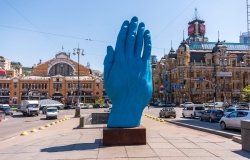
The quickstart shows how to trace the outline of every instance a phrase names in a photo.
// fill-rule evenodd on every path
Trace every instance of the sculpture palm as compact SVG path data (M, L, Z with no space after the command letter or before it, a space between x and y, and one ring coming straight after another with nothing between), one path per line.
M124 21L118 35L115 50L110 46L107 47L107 54L104 61L104 83L106 91L112 102L112 109L110 114L108 123L108 127L136 127L140 125L140 121L143 110L151 97L152 93L152 74L150 61L151 55L151 38L150 33L147 29L145 32L145 27L144 23L140 23L138 27L138 17L133 17L130 23L128 21Z

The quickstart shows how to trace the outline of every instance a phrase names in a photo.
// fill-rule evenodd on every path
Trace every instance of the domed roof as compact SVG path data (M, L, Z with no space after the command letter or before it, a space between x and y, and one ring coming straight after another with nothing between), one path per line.
M222 42L218 40L218 41L215 46L212 50L212 53L220 52L220 49L223 48L228 48L224 45L223 44Z
M189 46L187 42L188 41L183 40L179 46L178 48L181 49L179 48L184 48L184 52L185 51L189 50Z

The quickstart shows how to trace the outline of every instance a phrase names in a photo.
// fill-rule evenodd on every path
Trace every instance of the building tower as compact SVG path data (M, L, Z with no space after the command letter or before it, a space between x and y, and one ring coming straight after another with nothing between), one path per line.
M193 42L208 42L208 38L206 37L205 36L206 29L205 26L205 21L204 21L199 18L197 8L195 8L195 15L193 20L188 23L188 36L187 40L188 44L189 44Z

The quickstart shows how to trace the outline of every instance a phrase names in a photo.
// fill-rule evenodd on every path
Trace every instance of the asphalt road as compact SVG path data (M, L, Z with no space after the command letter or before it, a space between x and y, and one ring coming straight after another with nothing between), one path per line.
M197 118L195 119L187 118L183 118L182 115L182 108L176 107L175 109L177 114L176 118L166 118L169 120L179 122L186 124L202 127L212 129L236 134L241 135L241 134L240 130L231 130L233 129L223 130L221 129L219 123L215 122L211 123L209 122L201 121ZM156 117L159 117L159 113L162 108L152 107L151 105L150 109L146 108L145 107L144 113L149 114Z
M0 123L0 141L3 141L15 136L19 135L22 131L26 131L30 130L34 128L39 128L39 127L55 121L55 119L46 120L46 115L42 114L39 114L39 116L33 116L25 117L19 112L14 112L14 113L13 117L9 116L6 116L5 120L1 122ZM74 109L70 109L68 110L59 110L58 120L59 119L64 118L64 116L68 116L73 117L75 112L75 110ZM104 109L81 109L81 114L83 115L87 115L92 113L93 112L103 112Z
M20 113L16 113L15 112L13 117L9 116L6 116L6 120L2 122L0 122L0 141L3 141L15 136L17 136L23 131L27 131L42 126L56 120L46 120L45 115L41 114L39 116L25 117ZM198 119L184 118L183 119L181 114L182 112L182 108L175 108L176 112L177 112L177 116L174 120L174 118L170 118L167 120L175 121L183 123L197 126L216 130L221 130L219 123L213 123L201 121ZM144 113L147 114L157 117L159 116L159 112L162 108L149 107L151 108L145 108ZM70 110L60 110L59 113L58 119L65 117L63 116L68 116L73 117L76 110L72 109ZM81 109L81 114L84 115L89 115L94 112L104 112L105 109ZM226 130L226 132L228 132L240 135L241 134L239 130Z

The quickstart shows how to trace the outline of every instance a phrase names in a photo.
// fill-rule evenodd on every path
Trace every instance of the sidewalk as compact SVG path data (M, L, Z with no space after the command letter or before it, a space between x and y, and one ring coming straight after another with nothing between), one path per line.
M250 158L250 152L241 151L241 145L229 139L215 135L179 126L166 122L161 122L150 119L143 116L142 123L147 128L147 145L137 146L126 146L104 147L102 145L102 127L96 127L85 129L75 129L79 123L79 118L73 118L36 133L32 133L26 136L19 136L0 143L0 160L29 160L33 159L38 160L48 160L63 159L67 160L76 159L87 159L91 160L112 159L133 160L137 159L152 160L220 160L245 160Z

